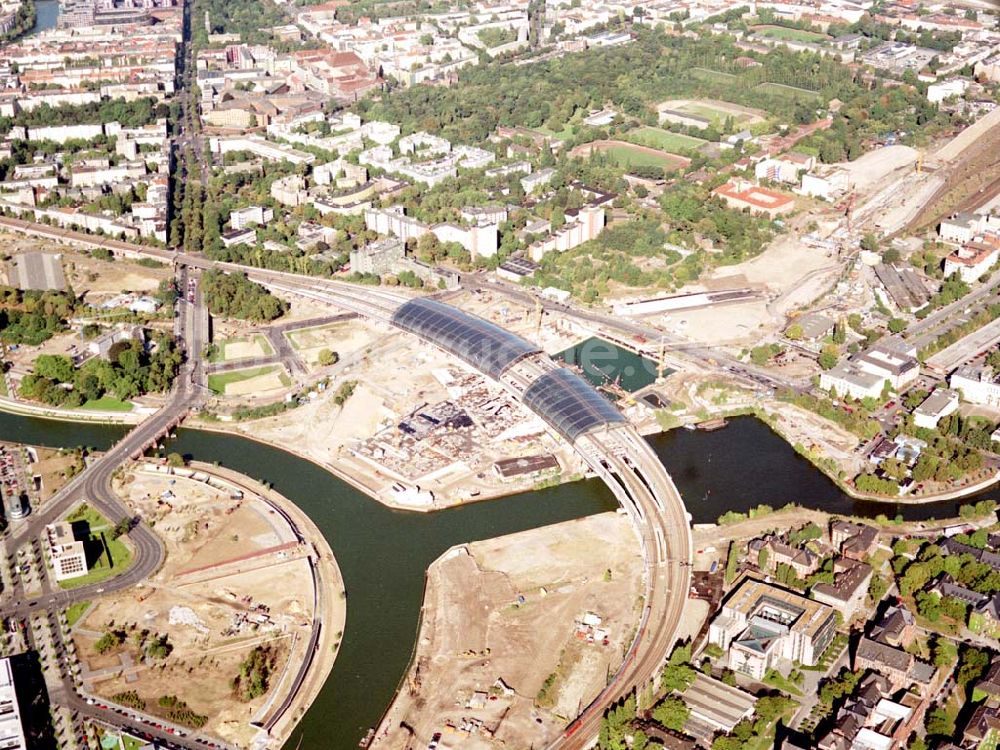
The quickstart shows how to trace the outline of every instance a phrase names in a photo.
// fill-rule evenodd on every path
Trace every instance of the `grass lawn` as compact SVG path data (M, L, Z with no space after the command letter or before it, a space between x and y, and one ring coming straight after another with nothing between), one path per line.
M89 601L82 601L71 604L67 609L66 614L68 626L71 627L76 624L90 606L91 602Z
M756 86L755 90L788 98L795 99L808 99L817 100L821 98L820 92L807 89L789 86L783 84L767 82Z
M776 671L771 671L766 674L763 683L794 696L802 696L803 694L799 686Z
M119 400L113 397L105 396L99 399L90 400L81 405L80 409L85 410L101 411L120 412L128 412L132 411L133 407L132 403Z
M250 343L251 339L245 338L233 338L223 340L216 342L211 355L207 358L209 362L214 363L229 361L241 358L231 354L227 354L227 347L233 345ZM252 342L259 347L261 354L251 356L273 356L274 352L273 348L265 335L261 334L257 334L252 337Z
M630 166L656 166L671 170L678 168L679 164L677 159L668 154L659 155L631 148L626 145L615 145L601 151L618 162Z
M276 365L268 365L255 368L251 368L213 374L208 377L208 385L209 389L216 393L224 394L227 386L230 384L240 382L271 373L276 369Z
M731 83L737 80L738 76L732 74L699 67L691 68L691 74L697 78L705 80L715 81L725 83Z
M58 582L62 588L69 589L102 581L122 573L132 564L132 554L123 537L114 540L111 535L112 526L104 516L84 503L66 519L73 524L76 538L84 541L87 554L88 571L86 575Z
M736 124L740 124L750 121L753 117L745 113L735 112L731 112L701 103L691 103L680 108L681 110L707 119L718 125L725 122L730 116Z
M124 747L124 750L137 750L147 744L149 744L144 741L127 734L122 734L122 743Z
M0 372L0 396L8 397L9 395L6 378Z
M707 142L705 140L655 127L642 127L628 133L626 137L629 141L642 145L667 151L674 151L695 149Z
M533 129L548 136L563 140L570 138L575 133L575 127L573 123L569 121L562 130L557 132L543 126L538 127Z
M764 26L754 28L753 31L759 35L772 39L807 42L819 42L828 40L830 37L826 34L804 30L796 29L780 26Z

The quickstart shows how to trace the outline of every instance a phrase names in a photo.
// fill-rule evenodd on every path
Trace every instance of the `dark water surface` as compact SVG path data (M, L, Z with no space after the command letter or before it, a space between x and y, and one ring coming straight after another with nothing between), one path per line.
M343 574L348 598L347 623L341 648L329 680L290 741L293 749L301 737L304 750L353 750L368 728L376 723L387 706L407 666L416 637L426 567L450 546L525 530L614 509L617 505L609 490L598 480L588 480L431 514L393 511L374 501L312 463L283 451L233 435L183 429L168 448L202 461L215 462L270 484L306 512L326 537ZM695 522L711 522L727 510L745 510L762 503L778 507L790 502L833 512L894 516L898 511L911 520L954 515L957 502L922 506L898 506L854 502L757 419L739 417L722 430L711 433L679 430L649 439L676 483ZM123 433L122 428L50 421L0 413L0 439L49 446L105 448Z

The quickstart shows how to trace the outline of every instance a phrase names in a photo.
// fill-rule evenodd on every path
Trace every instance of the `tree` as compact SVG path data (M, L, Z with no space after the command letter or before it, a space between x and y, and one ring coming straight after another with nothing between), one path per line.
M871 232L867 232L863 236L860 243L861 249L870 252L877 252L879 248L879 241L875 234Z
M120 630L108 630L94 644L95 651L100 654L104 654L122 645L125 641L126 635L124 631Z
M956 683L964 688L969 684L981 678L990 664L989 653L974 647L966 647L961 651L958 669L956 673Z
M835 346L828 345L823 347L818 358L818 365L824 370L829 370L836 366L839 359L839 352Z
M175 452L173 452L167 455L167 462L168 466L175 468L179 468L185 466L185 461L182 455Z
M665 727L677 731L682 731L690 715L690 710L684 702L676 696L668 695L652 712L653 718Z
M322 366L329 366L339 362L339 356L337 352L332 351L328 348L324 348L318 353L317 358L318 363Z
M676 647L669 658L662 675L662 686L668 693L676 691L682 693L688 689L696 674L695 669L690 665L691 651L690 643L685 645Z
M889 586L884 577L876 573L872 577L869 584L868 597L873 605L877 605L882 599L887 591Z
M792 341L800 341L803 337L804 333L801 325L797 323L794 323L787 328L785 332L786 338Z
M906 329L907 325L906 321L904 319L893 317L888 321L888 327L891 333L896 334L900 333Z

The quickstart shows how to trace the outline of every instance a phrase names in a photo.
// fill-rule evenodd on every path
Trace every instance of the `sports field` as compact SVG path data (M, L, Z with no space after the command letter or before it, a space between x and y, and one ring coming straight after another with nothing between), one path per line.
M251 337L228 339L216 342L214 352L209 358L209 362L220 362L259 357L270 356L274 354L273 349L265 336L261 334L256 334Z
M822 33L779 26L769 25L751 27L752 31L761 36L773 39L791 41L812 42L816 43L826 41L831 38L827 35Z
M656 107L663 119L665 111L678 112L703 118L718 126L722 124L730 117L737 126L746 127L764 122L767 118L767 112L719 100L705 99L675 99L662 102Z
M707 68L695 67L690 71L693 76L701 80L714 81L724 83L732 83L738 80L738 76L734 74L713 70Z
M705 140L679 133L675 133L664 129L646 126L632 131L627 136L630 141L640 145L671 152L695 149L705 144Z
M817 100L821 98L820 93L816 91L777 83L760 83L755 90L770 94L794 99L811 100Z
M599 151L607 154L616 162L627 167L657 166L667 170L675 170L684 168L690 163L689 159L654 148L621 141L613 140L611 141L598 141L582 145L576 148L570 154L574 156L587 156Z

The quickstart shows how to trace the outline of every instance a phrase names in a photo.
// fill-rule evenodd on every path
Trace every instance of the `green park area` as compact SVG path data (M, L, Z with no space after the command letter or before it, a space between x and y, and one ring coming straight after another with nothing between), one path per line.
M213 343L206 352L206 357L209 362L216 363L256 357L273 356L274 350L264 334L257 334L252 336L227 339Z
M69 627L73 627L83 616L92 603L88 600L73 603L67 608L66 613L67 623Z
M100 398L89 400L79 407L83 410L113 412L131 412L134 406L129 402L120 400L110 396L105 396Z
M125 536L114 537L115 529L102 514L86 504L81 504L66 520L72 524L75 538L83 543L86 554L88 570L88 574L58 582L61 587L68 589L101 582L122 573L132 564L132 553L125 541Z
M753 27L753 31L760 36L772 39L791 41L810 42L816 43L825 41L831 38L827 35L822 33L805 30L773 25Z

